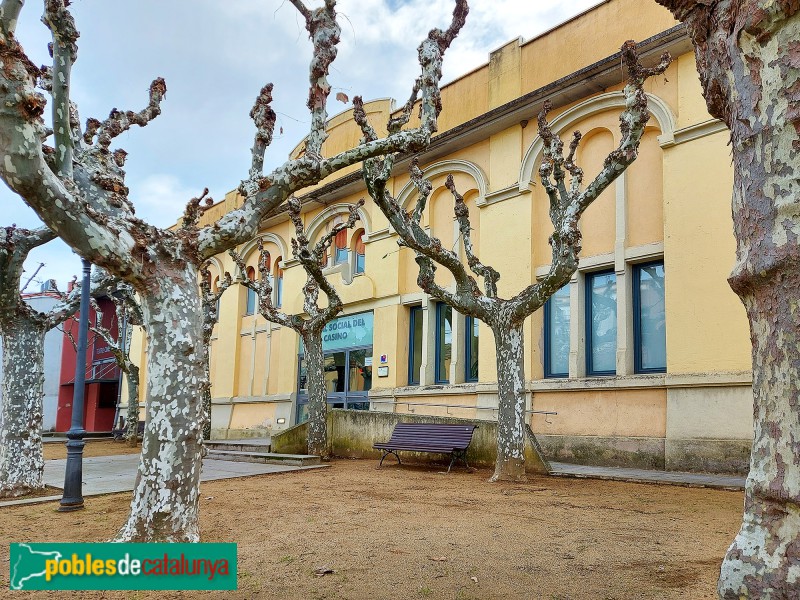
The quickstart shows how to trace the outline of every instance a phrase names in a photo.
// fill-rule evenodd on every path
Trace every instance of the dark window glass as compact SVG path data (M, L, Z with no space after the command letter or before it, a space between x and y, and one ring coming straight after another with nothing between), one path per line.
M335 352L330 354L325 355L323 361L323 367L325 386L328 393L340 393L345 391L345 352Z
M349 353L349 369L348 392L365 392L371 390L372 376L372 366L366 366L367 358L372 356L372 349L361 349L359 350L351 350Z
M415 306L411 308L410 317L410 345L408 385L418 385L420 382L420 374L422 355L423 325L423 315L421 306Z
M465 322L466 333L465 340L466 345L465 352L466 367L465 380L469 382L473 382L478 380L478 359L479 337L479 320L472 317L466 317Z
M247 288L246 307L245 315L252 315L255 313L256 303L256 292L249 288ZM247 278L251 281L255 281L255 269L252 267L248 267L246 272Z
M545 320L545 344L544 353L545 377L568 377L568 372L570 341L570 283L556 292L546 303L544 316Z
M605 272L587 275L586 319L587 361L587 374L592 375L614 375L616 370L617 323L616 280L615 272Z
M452 308L448 305L441 303L437 305L436 340L436 362L435 377L436 383L449 383L449 372L452 354Z
M363 232L358 234L358 236L355 245L355 273L365 273L365 245L363 241Z
M635 372L666 372L665 286L664 262L636 265L634 272L634 323L635 353Z
M276 307L280 308L282 306L283 288L283 284L284 274L283 269L278 266L276 269Z

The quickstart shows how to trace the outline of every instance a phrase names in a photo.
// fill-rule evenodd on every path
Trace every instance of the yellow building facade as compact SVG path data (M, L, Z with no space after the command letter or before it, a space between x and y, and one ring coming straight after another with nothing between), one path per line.
M636 161L586 212L581 221L583 244L580 267L570 284L526 322L526 372L530 423L550 459L593 464L737 472L746 471L752 434L752 403L749 331L743 307L727 283L735 250L730 213L732 174L727 130L706 112L689 38L668 12L650 1L610 0L530 41L515 40L490 53L488 63L443 87L440 131L419 162L434 186L422 223L447 246L463 254L445 178L451 173L469 208L479 258L500 271L499 294L508 298L546 273L550 262L548 200L537 176L542 147L535 116L546 98L552 102L551 124L566 140L576 128L584 134L577 158L589 181L619 140L618 117L624 106L619 48L625 39L637 39L645 64L668 49L674 60L664 76L647 82L651 118ZM339 238L329 254L326 272L345 303L344 313L326 331L326 369L330 406L391 412L485 419L496 419L497 393L492 330L435 302L419 290L413 251L400 247L385 218L367 197L358 167L334 175L302 194L304 222L313 240L347 214L347 205L366 197L358 228ZM302 349L295 332L269 323L256 313L254 298L238 284L223 294L211 349L213 436L234 438L275 433L303 420L305 407ZM301 312L304 271L291 254L292 227L283 213L264 222L260 237L269 253L276 300L287 312ZM349 110L330 119L324 155L354 146L361 136ZM404 159L388 189L407 205L415 200ZM379 130L394 109L391 100L376 100L365 105L371 122ZM210 223L238 204L234 191L203 216ZM235 268L227 254L212 260L213 279ZM238 249L248 265L257 272L256 240ZM444 269L438 270L443 285L452 283Z

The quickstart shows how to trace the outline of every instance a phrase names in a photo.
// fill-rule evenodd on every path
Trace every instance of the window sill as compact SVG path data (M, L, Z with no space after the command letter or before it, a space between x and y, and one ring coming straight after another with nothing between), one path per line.
M531 391L550 391L569 390L639 388L666 387L666 373L645 375L641 374L625 376L613 375L597 375L573 378L550 378L530 381L527 388Z

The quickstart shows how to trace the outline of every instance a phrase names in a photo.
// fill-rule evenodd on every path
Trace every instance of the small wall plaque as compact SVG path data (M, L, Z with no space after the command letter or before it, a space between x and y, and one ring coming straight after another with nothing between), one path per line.
M379 366L377 370L378 374L378 377L388 377L389 373L389 367L387 366Z

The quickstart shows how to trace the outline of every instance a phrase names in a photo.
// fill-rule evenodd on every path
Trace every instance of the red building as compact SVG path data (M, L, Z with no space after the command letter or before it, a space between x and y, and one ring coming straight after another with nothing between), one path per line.
M87 432L110 432L113 428L119 392L120 371L108 346L102 338L96 335L90 330L88 339L85 396L84 427ZM71 339L78 340L78 313L72 318L64 323L64 338L62 350L59 393L56 420L56 431L68 431L71 424L72 408L76 367L76 349ZM118 334L118 326L114 304L106 297L95 299L104 315L102 324L116 338ZM97 313L90 307L90 323L97 323Z

